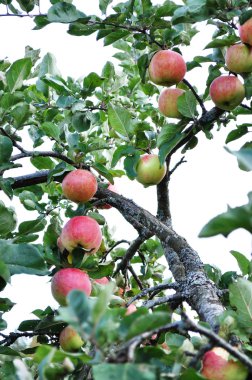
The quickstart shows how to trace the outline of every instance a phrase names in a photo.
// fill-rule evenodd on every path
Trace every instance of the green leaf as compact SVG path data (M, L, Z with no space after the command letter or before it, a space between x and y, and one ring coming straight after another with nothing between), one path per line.
M8 87L11 93L12 92L13 92L17 89L21 88L25 79L27 79L31 71L32 66L32 62L30 58L24 58L14 62L9 69L6 74L6 78Z
M132 146L126 145L122 145L124 146L120 146L115 150L112 158L111 167L115 167L118 162L123 156L132 155L136 154L137 152L137 150Z
M63 94L67 95L71 94L71 92L69 88L67 86L64 80L60 76L56 75L52 75L47 73L45 76L41 77L41 80L50 87L54 89L57 93L61 95Z
M93 366L93 374L94 380L130 380L134 379L141 380L158 380L159 378L156 367L143 364L133 364L129 363L125 364L111 364L105 363L107 364L99 364Z
M192 368L189 368L185 370L181 376L180 378L179 376L179 380L203 380L203 378L196 370Z
M237 309L237 319L240 326L246 329L251 331L252 327L252 305L251 301L252 297L252 283L245 279L239 278L236 282L232 283L229 287L229 292L230 301L231 305Z
M182 132L184 126L180 126L176 124L168 124L164 126L163 126L159 135L158 136L157 141L157 145L159 149L159 157L161 164L161 166L164 162L166 157L171 151L185 136Z
M155 312L147 315L143 315L134 320L127 334L127 339L130 339L144 332L154 330L152 329L158 328L170 322L170 316L168 312Z
M41 170L43 169L47 169L51 170L55 167L55 163L51 158L47 157L33 157L31 158L31 162L37 169Z
M144 54L138 58L137 63L138 68L142 83L145 83L146 72L149 65L149 63L150 59L148 54Z
M50 53L47 53L43 58L41 63L40 65L39 74L39 78L36 83L36 88L40 91L46 96L48 96L48 90L49 86L43 81L40 79L43 77L47 74L54 76L60 75L60 73L57 67L56 63L56 59L54 55Z
M195 114L196 116L197 101L193 93L189 91L187 91L180 96L179 97L177 103L179 112L184 116L190 118L194 118Z
M43 132L49 137L51 137L56 140L59 140L60 131L58 126L55 124L51 122L44 122L40 127Z
M9 347L4 346L0 346L0 355L16 356L20 356L19 352L16 351Z
M82 132L86 131L90 128L91 124L91 122L89 118L87 117L86 113L82 112L76 112L72 117L72 124L74 128L77 132Z
M12 178L1 178L0 176L0 187L9 198L12 199L13 197L13 193L12 184L14 183L14 179Z
M131 114L125 109L119 106L116 106L112 104L110 104L108 108L108 120L110 125L118 134L122 136L122 138L126 138L129 142L131 140L132 134L132 127L133 129L132 123Z
M0 240L0 259L5 262L11 274L28 274L43 275L47 274L47 269L43 258L39 250L34 246L30 244L12 244L2 240Z
M246 21L252 17L252 11L251 9L243 12L242 12L239 18L239 21L240 25L243 25Z
M203 228L200 232L199 237L209 237L221 234L226 237L233 231L239 228L243 228L252 233L251 205L245 205L240 207L232 208L228 208L228 211L217 216L209 221Z
M243 146L239 151L231 151L230 149L226 148L225 148L227 151L235 156L236 156L238 163L240 169L246 171L251 171L252 169L252 147L247 146Z
M135 154L131 155L128 155L124 160L124 168L129 179L133 180L137 176L136 167L140 157L140 152L136 150Z
M235 251L232 250L231 252L232 256L236 259L238 265L241 271L244 276L249 274L250 272L250 261L247 259L248 258L239 252Z
M100 87L103 82L104 79L99 76L94 72L91 72L88 76L84 78L83 83L83 91L82 91L84 96L91 96L94 90L98 87Z
M24 103L16 106L11 112L12 117L14 118L15 124L16 127L19 128L23 125L28 118L29 116L29 105L25 103Z
M0 164L9 162L13 149L13 145L11 139L5 136L0 135Z
M99 0L99 9L101 10L102 14L106 14L106 12L108 5L112 3L113 0Z
M111 282L106 286L105 286L99 295L94 305L93 306L92 313L91 317L94 324L94 325L98 324L100 320L106 311L108 307L108 304L114 291L115 285L115 284Z
M84 18L85 14L84 13L77 10L75 6L66 2L62 1L57 3L50 8L49 8L47 16L50 22L69 23L73 22L79 19L80 18Z
M97 221L100 225L104 225L106 222L106 221L103 215L100 214L96 212L89 212L88 215L89 216Z
M208 44L206 46L204 49L213 48L217 48L221 47L230 46L236 43L239 39L238 37L234 35L231 35L227 37L222 39L216 39L212 41Z
M19 226L19 233L22 234L28 234L37 232L42 231L45 227L47 223L45 218L39 218L35 220L26 221L22 222Z
M0 235L4 236L9 234L9 233L15 229L17 221L16 214L13 208L10 208L6 207L2 201L0 201Z
M104 38L104 46L107 46L114 43L116 41L122 38L128 37L127 36L131 33L130 32L126 30L121 30L119 29L113 32L112 32Z
M16 303L13 303L10 299L6 298L0 298L0 310L1 312L5 312L10 311L15 304Z
M247 123L237 126L237 129L230 131L226 139L225 143L227 143L231 142L240 138L246 134L248 133L248 127L251 127L252 125L252 124Z
M4 289L7 283L10 282L10 277L11 275L8 267L5 263L4 261L0 260L0 291Z

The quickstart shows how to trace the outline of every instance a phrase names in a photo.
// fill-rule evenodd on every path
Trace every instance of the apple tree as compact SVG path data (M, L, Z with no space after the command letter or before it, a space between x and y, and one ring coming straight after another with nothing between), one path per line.
M252 80L252 10L248 0L186 0L182 2L166 0L155 6L151 0L130 0L119 3L112 0L99 0L99 15L87 15L71 1L52 0L46 13L41 13L39 0L0 0L1 17L33 17L35 32L51 23L66 23L70 35L76 40L95 33L97 40L103 40L104 46L113 45L118 64L105 61L101 73L92 72L80 80L60 76L52 51L41 57L40 51L27 46L24 56L14 62L2 59L0 63L0 190L20 205L16 210L0 200L0 285L2 291L13 276L20 274L47 276L51 279L53 295L60 307L31 310L34 319L25 320L12 332L6 332L7 324L4 314L14 306L12 300L2 297L0 301L0 374L3 379L137 379L141 380L178 379L244 380L251 377L252 367L251 343L252 323L252 305L251 262L243 253L232 251L240 270L222 273L221 269L203 263L198 253L173 227L169 195L169 185L183 163L189 149L196 156L198 144L204 144L204 137L211 140L222 126L226 127L226 145L242 137L239 151L229 151L235 155L242 171L252 171L252 144L250 140ZM221 234L226 237L240 227L252 233L252 196L248 193L248 204L228 209L202 226L201 238ZM143 198L146 185L156 188L157 211L155 215L119 193L113 183L123 177L128 179L128 187L137 179L142 185ZM106 217L112 207L117 209L123 220L136 230L136 238L129 242L122 229L121 240L116 240ZM183 57L183 48L194 44L193 36L204 31L209 24L215 28L212 39L187 62ZM202 68L203 94L186 77L197 68ZM32 213L30 218L22 218L22 209ZM26 347L20 344L20 338L26 338Z

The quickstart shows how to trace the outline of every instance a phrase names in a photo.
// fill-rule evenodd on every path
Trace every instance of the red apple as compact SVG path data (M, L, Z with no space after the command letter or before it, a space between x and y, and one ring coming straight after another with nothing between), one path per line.
M252 48L249 46L240 43L240 44L233 45L231 46L227 49L225 59L227 67L229 70L235 73L247 73L252 72Z
M172 118L181 118L182 116L179 111L177 103L178 97L182 95L185 91L181 89L177 88L165 88L161 93L159 97L158 106L159 106L159 110L164 116Z
M51 288L52 294L55 299L60 305L65 306L66 304L66 297L70 291L75 290L79 290L84 292L88 296L90 296L92 287L91 282L88 275L83 271L79 269L75 268L65 268L59 270L53 277L51 283Z
M118 193L117 188L112 184L110 182L107 188L107 189L116 193ZM103 204L105 205L98 206L98 208L103 209L108 209L112 208L112 206L108 204Z
M97 190L97 182L96 178L89 170L78 169L68 173L65 177L62 182L62 191L66 198L75 202L87 202L93 197Z
M210 90L210 95L213 101L217 107L223 110L231 110L238 106L241 103L245 96L245 89L243 85L239 79L235 76L219 76L211 83Z
M80 349L84 342L83 341L79 334L70 326L66 326L61 332L59 336L59 342L61 347L64 351L73 352L77 351Z
M102 241L102 237L101 230L99 225L95 220L90 217L86 216L77 216L72 218L67 222L63 228L60 236L62 244L67 250L67 251L72 252L74 248L80 246L87 250L87 253L90 254L96 253L100 246Z
M217 347L207 352L206 352L203 358L203 365L201 373L206 379L215 380L244 380L247 378L248 372L247 368L239 362L229 358L229 353L221 347Z
M239 31L240 38L242 42L248 44L252 46L252 18L249 18L244 24L240 25L238 29Z
M127 308L125 315L129 315L133 313L137 310L136 306L134 304L130 304Z
M99 279L96 279L93 281L101 285L106 285L110 282L108 278L107 277L103 277Z
M156 185L161 182L161 181L164 177L166 173L167 169L166 163L162 166L161 166L158 155L154 154L146 154L141 156L138 162L136 167L137 177L136 176L137 181L144 185L146 187L152 185Z
M169 86L179 83L184 78L186 71L186 64L182 56L178 53L174 51L170 50L159 50L152 58L149 67L149 76L151 81L158 85Z

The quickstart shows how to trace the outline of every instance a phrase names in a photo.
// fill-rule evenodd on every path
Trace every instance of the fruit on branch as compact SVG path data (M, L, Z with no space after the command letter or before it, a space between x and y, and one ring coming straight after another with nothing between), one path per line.
M201 374L207 379L214 380L244 380L247 378L248 372L247 368L241 363L232 359L229 359L229 353L224 349L220 347L217 347L205 353L203 359L203 366L201 370Z
M108 278L107 277L103 277L99 279L95 279L94 282L99 284L102 285L106 285L110 282Z
M96 178L90 171L81 169L77 169L68 173L65 177L62 182L62 189L63 193L66 198L75 202L87 202L93 197L97 190L97 182Z
M92 254L96 252L99 248L101 244L102 240L102 235L100 227L96 220L90 217L86 216L77 216L72 218L67 222L63 228L60 236L62 244L67 250L67 251L71 252L78 247L82 247L88 254Z
M186 71L186 64L182 56L178 53L174 51L170 50L159 50L152 58L149 67L149 74L150 80L154 83L158 85L169 86L179 83L184 78Z
M130 304L127 308L125 315L129 315L133 313L137 310L136 306L134 304Z
M107 188L107 189L116 193L118 193L117 188L112 184L110 182ZM99 209L109 209L113 207L109 204L106 204L98 206Z
M158 155L154 154L145 154L140 157L136 167L137 177L136 176L137 181L144 185L146 187L152 185L156 185L161 182L161 181L164 177L166 173L167 169L166 162L165 164L161 166Z
M177 103L179 96L181 96L185 91L181 89L177 88L165 88L161 93L159 97L158 104L159 110L164 116L172 118L181 118L182 116L179 111Z
M227 110L228 111L233 109L241 103L245 96L245 89L243 85L239 79L235 76L219 76L211 83L210 90L210 95L213 101L217 107L223 110Z
M88 296L90 296L92 288L91 282L88 274L81 270L76 268L65 268L59 270L53 277L51 283L51 291L53 296L58 303L62 306L66 306L66 298L69 292L73 290L79 290L84 292Z
M61 332L59 336L59 342L61 347L64 351L73 352L77 351L81 348L84 343L82 339L75 329L74 329L70 326L66 326Z
M249 18L246 22L239 26L239 28L238 28L241 41L244 43L248 44L252 46L252 18Z
M226 64L228 69L233 72L236 73L247 73L252 72L252 49L250 46L243 44L239 44L233 45L228 48L226 52L225 59Z
M62 254L65 248L62 243L60 235L57 240L57 245L59 249L59 250Z

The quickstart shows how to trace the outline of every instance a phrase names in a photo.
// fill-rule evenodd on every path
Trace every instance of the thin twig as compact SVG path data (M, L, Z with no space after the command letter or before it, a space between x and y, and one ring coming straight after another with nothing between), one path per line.
M182 302L184 299L183 295L178 293L178 294L167 295L167 296L157 298L157 299L145 301L143 304L144 307L148 308L152 308L158 305L165 304L163 303L176 302Z
M127 306L131 305L130 304L143 297L150 293L158 291L160 292L160 291L168 289L177 289L179 285L175 282L176 283L166 284L161 284L148 288L143 289L141 292L136 295L129 301L128 300Z
M202 113L204 114L208 111L206 109L203 101L197 93L192 85L185 79L183 79L183 83L191 90L199 104L202 109Z
M118 241L115 244L107 250L101 259L100 262L102 262L106 261L106 259L110 252L119 245L123 243L131 244L130 243L128 240L123 239Z
M135 272L132 266L130 265L128 265L127 269L129 270L136 282L141 290L144 288L142 283L141 281Z

